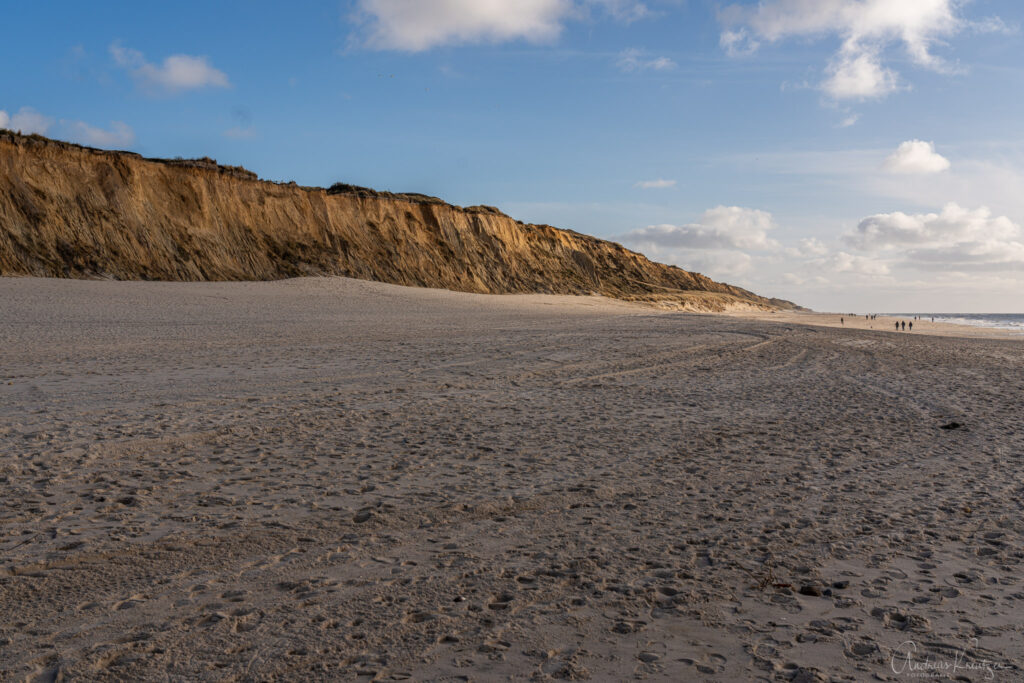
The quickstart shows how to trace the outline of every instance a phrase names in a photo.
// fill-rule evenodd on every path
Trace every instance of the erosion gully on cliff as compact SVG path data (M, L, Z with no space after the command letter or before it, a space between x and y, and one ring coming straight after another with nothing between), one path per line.
M264 181L243 168L219 165L211 159L187 160L146 159L134 153L99 150L31 135L0 131L0 275L167 280L264 280L313 275L337 275L407 285L486 293L525 293L596 294L681 309L710 310L744 307L765 309L792 308L791 302L766 298L676 267L656 263L615 243L545 225L524 224L489 206L457 207L426 195L385 193L339 183L327 189Z

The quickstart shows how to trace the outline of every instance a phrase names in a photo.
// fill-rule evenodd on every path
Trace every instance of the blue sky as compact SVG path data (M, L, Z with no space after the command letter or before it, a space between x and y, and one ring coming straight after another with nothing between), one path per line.
M654 258L826 311L1024 311L1024 172L1022 7L1008 0L764 0L760 3L696 0L352 0L345 2L20 3L5 10L0 125L101 147L128 149L150 156L208 156L252 169L265 178L325 186L340 181L399 191L427 192L458 204L491 204L522 220L552 224L619 241Z

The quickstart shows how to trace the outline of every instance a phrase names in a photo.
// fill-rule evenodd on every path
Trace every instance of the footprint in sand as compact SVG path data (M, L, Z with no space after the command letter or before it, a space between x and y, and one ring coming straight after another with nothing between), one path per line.
M145 602L149 600L149 596L142 594L137 594L114 604L113 609L117 611L129 609Z
M715 653L710 653L703 656L699 659L685 658L679 661L694 667L699 672L703 674L710 675L720 673L724 670L728 660L725 656Z
M403 617L402 622L408 624L415 624L422 623L436 619L438 615L425 611L415 610L408 613Z
M488 608L496 611L508 609L515 596L511 593L505 592L493 597L491 601L488 604Z

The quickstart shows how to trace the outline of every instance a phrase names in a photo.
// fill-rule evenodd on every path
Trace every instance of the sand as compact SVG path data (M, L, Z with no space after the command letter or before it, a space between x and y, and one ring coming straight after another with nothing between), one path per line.
M1024 341L1024 335L1021 331L965 325L943 322L933 322L929 319L914 320L913 317L884 315L880 314L874 319L866 319L862 316L833 313L822 313L807 311L784 311L766 312L750 309L724 313L731 316L757 320L857 330L866 330L899 335L905 334L969 338L1006 339ZM893 325L898 322L912 324L909 330L902 327L897 331Z
M598 298L466 295L340 279L305 279L268 283L143 283L7 278L0 288L0 679L181 680L851 680L906 680L926 660L968 680L1020 681L1023 676L1024 438L1020 420L1024 384L1024 340L902 334L799 324L797 320L665 313Z

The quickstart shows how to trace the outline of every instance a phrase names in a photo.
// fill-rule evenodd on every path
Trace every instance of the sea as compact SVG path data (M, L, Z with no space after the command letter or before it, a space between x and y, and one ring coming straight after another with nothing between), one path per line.
M922 320L930 320L934 318L934 322L939 322L1016 331L1024 334L1024 314L999 314L985 313L981 314L965 313L894 313L889 315L894 317L911 318L918 315Z

